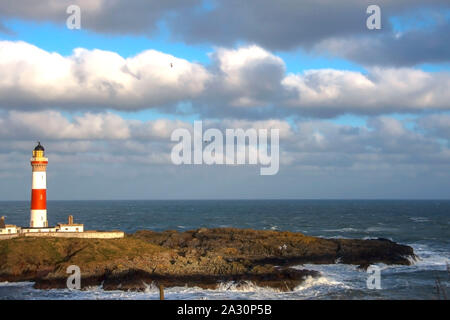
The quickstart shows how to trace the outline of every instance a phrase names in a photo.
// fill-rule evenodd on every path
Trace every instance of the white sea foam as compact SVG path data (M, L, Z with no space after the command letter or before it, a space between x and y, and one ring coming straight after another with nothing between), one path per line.
M366 229L365 228L365 232L391 232L398 231L398 229L397 228L381 227L370 227Z
M447 251L441 251L436 249L432 249L428 246L423 244L419 244L408 244L413 248L416 258L414 259L410 257L407 259L411 262L411 266L399 265L394 265L376 264L380 267L387 272L398 273L424 271L445 271L447 268L447 264L450 264L450 253Z
M445 270L447 265L450 264L450 252L446 251L439 251L432 249L428 246L423 244L412 244L409 246L413 247L414 251L418 258L414 265L424 268L432 268L441 269Z
M6 281L4 282L0 282L0 286L3 287L13 286L16 287L25 287L34 285L34 282L10 282Z
M374 292L368 291L366 285L367 273L358 269L355 265L337 264L321 265L308 264L294 267L296 269L318 270L322 275L318 277L307 277L305 281L289 292L285 292L272 288L258 286L251 282L227 282L219 284L218 289L203 289L196 287L173 287L165 289L165 299L198 299L251 299L320 299L348 297L350 291L360 295L355 297L370 297ZM73 291L66 289L38 290L32 288L33 283L28 282L20 283L0 283L0 286L21 286L25 291L20 298L35 299L113 299L154 300L159 299L159 290L153 283L147 284L145 292L119 291L121 290L106 291L100 286L94 286L82 291ZM414 266L387 266L383 264L377 264L382 270L382 274L402 272L413 272L424 266L437 266L444 269L446 260L439 254L424 246L415 246L415 250L423 259ZM401 286L405 280L397 280L391 277L389 281L382 281L383 289L391 289L395 286Z
M365 236L364 238L363 236L363 240L376 240L380 237L369 236ZM391 241L394 241L392 237L384 237L382 238L387 239Z
M335 236L316 236L323 239L347 239L351 237L346 236L341 236L337 235Z
M418 223L429 222L430 220L428 218L424 217L410 217L410 221L411 220L414 222Z
M264 287L258 286L252 282L250 281L246 281L238 283L232 281L230 282L226 282L220 283L217 289L214 290L221 291L243 292L249 292L266 291L274 293L278 293L282 291L280 290L269 287Z
M347 228L331 229L326 229L323 231L330 232L360 232L360 230L358 229L353 228L349 227L345 227Z
M260 287L251 282L238 283L232 282L220 283L217 289L203 289L196 287L173 287L165 289L165 295L166 299L270 299L302 299L315 298L319 296L326 296L327 293L346 288L345 284L330 277L308 277L302 284L296 287L293 291L285 292L269 287ZM83 291L63 289L40 290L32 288L33 283L23 283L27 287L24 293L27 299L70 299L74 300L85 299L131 299L135 300L152 299L159 299L159 291L153 284L149 284L144 292L122 291L118 290L106 291L100 286L93 286ZM11 283L10 286L17 286L22 283Z
M302 291L321 286L345 286L345 284L344 283L331 278L329 277L321 276L319 277L307 277L304 282L297 286L294 290L295 291Z

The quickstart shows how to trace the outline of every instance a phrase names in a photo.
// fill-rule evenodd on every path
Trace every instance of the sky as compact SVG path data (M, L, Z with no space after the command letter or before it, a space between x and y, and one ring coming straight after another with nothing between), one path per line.
M40 0L0 1L0 200L29 200L31 185L30 153L38 140L44 145L49 162L47 173L48 200L195 199L450 199L450 3L446 0L315 1L311 0L164 0ZM174 144L169 138L177 127L191 130L195 120L202 120L206 128L280 129L280 166L277 175L261 176L259 165L173 165L170 154ZM380 7L381 29L367 29L367 7L374 4ZM81 29L68 29L66 22L70 15L66 10L72 4L81 9Z

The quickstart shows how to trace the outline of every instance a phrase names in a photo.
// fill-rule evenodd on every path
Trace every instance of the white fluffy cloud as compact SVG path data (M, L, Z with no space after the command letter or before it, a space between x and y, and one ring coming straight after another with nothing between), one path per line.
M392 69L372 68L366 75L359 72L328 69L316 70L309 70L300 75L289 75L283 80L283 84L295 95L286 103L291 107L303 109L307 112L319 114L338 114L348 112L363 114L377 114L395 112L415 112L427 110L449 110L450 93L448 89L450 85L450 74L446 72L438 73L432 73L414 69Z
M10 111L8 115L0 119L0 135L5 138L15 138L35 136L44 139L59 139L76 140L85 139L89 140L106 139L125 139L130 137L130 131L127 123L119 116L111 113L101 114L96 114L88 113L81 116L74 116L71 122L59 112L54 111L38 112L24 112Z
M259 47L254 46L243 47L235 50L220 48L210 55L214 66L215 81L211 88L211 99L207 102L212 103L219 97L227 104L232 107L262 107L267 105L278 99L283 90L281 82L285 74L285 65L282 59Z
M308 70L300 74L286 74L284 61L279 57L257 46L242 47L234 50L219 48L211 54L212 65L208 67L153 50L148 50L126 59L113 52L97 50L75 49L72 55L66 57L40 49L24 42L0 41L0 107L4 109L43 109L50 108L72 110L139 110L157 107L171 113L179 103L186 103L192 106L192 111L209 116L225 115L234 117L251 116L271 118L280 114L307 114L327 117L345 113L374 114L397 112L416 112L450 109L450 72L429 72L408 68L370 68L367 73L330 69Z
M130 120L125 119L114 113L109 112L101 113L93 113L89 112L72 116L69 118L58 111L47 110L34 112L24 111L10 111L3 114L0 118L0 139L12 139L17 140L38 138L52 141L71 140L69 141L83 140L92 141L101 140L110 141L117 140L121 141L130 139L151 141L164 139L168 141L173 130L180 127L191 128L191 124L178 120L159 119L150 121Z
M32 108L36 106L74 109L109 108L128 110L149 108L192 99L204 92L205 84L210 76L203 66L166 54L152 50L145 51L133 57L126 59L115 53L101 50L95 50L75 49L72 56L64 57L56 53L50 53L24 42L0 41L0 104L7 108Z

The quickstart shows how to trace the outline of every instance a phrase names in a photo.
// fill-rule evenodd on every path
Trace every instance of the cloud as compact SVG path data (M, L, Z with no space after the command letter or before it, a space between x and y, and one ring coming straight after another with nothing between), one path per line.
M51 110L30 112L28 111L11 111L4 113L0 119L0 139L6 140L13 139L19 140L26 139L34 140L39 139L54 141L64 140L65 141L72 141L82 140L95 142L96 141L115 141L134 140L139 141L152 140L152 141L163 140L168 141L173 130L181 127L190 129L192 126L188 123L178 120L159 119L150 121L145 121L125 119L116 114L111 112L95 113L88 112L72 116L69 118L60 112Z
M282 90L281 83L285 73L285 66L284 61L280 58L259 47L253 46L244 47L234 50L219 48L211 55L216 75L216 81L213 96L217 93L230 98L229 104L232 106L242 107L263 106L273 99L275 95Z
M36 112L24 112L10 111L6 117L0 119L1 128L0 133L1 137L16 138L38 137L42 139L63 139L72 140L125 139L130 137L128 124L119 116L111 113L101 114L97 114L87 113L82 116L74 116L72 123L59 112L54 111Z
M435 27L423 29L414 29L406 31L402 33L385 33L379 36L365 37L345 37L327 39L317 44L314 49L318 52L341 57L366 65L389 66L408 66L426 63L444 63L449 61L450 53L450 26L449 21L446 21Z
M172 21L173 30L180 36L189 43L205 42L226 45L235 45L237 41L247 41L251 43L255 43L272 50L288 50L299 46L308 47L325 39L354 35L371 34L366 27L366 8L374 2L360 0L340 2L329 0L320 1L304 0L284 0L276 2L270 0L252 1L244 4L237 0L220 0L214 2L214 6L208 10L199 10L195 7L183 12L182 16L174 17ZM381 1L377 3L382 9L383 32L391 32L391 26L388 22L390 17L420 8L424 6L436 11L449 4L444 1L403 1Z
M34 0L21 0L17 1L2 1L0 4L0 18L6 19L11 18L17 18L41 22L48 21L64 26L69 15L65 11L71 5L77 5L81 8L82 28L101 33L124 34L144 34L149 36L155 33L158 29L157 23L163 18L172 13L190 7L200 4L200 0L186 0L182 1L174 0L157 1L139 0L116 0L112 1L106 0L41 0L37 6Z
M377 1L381 9L382 29L375 32L366 28L367 7L374 2L367 0L336 1L332 0L315 1L311 0L284 0L278 1L264 0L244 2L237 0L217 0L206 3L200 0L171 0L159 1L137 0L116 0L112 1L100 0L42 0L37 7L33 0L20 0L0 2L0 20L20 19L42 22L48 20L64 27L67 18L66 7L74 4L80 6L82 14L82 28L99 33L122 35L143 35L151 37L158 33L158 26L162 24L168 28L172 38L190 44L208 43L217 46L234 46L240 43L256 44L269 50L288 51L300 48L310 52L329 53L368 65L401 66L409 66L421 63L436 63L448 61L449 42L448 37L448 18L444 15L450 8L447 0L435 0L431 1L417 0ZM405 32L400 38L392 23L392 19L420 19L418 11L442 21L438 28L426 28ZM0 31L6 32L7 28L2 28L0 21Z
M351 164L356 164L363 159L376 158L377 161L394 162L398 160L409 162L421 153L433 155L440 153L441 147L435 138L427 137L422 134L407 128L405 123L394 118L388 117L373 117L368 119L365 126L355 126L338 124L328 121L319 120L307 121L301 121L297 123L297 132L291 136L287 141L291 146L290 150L300 154L331 155L337 160L336 165L339 165L339 158ZM294 157L298 163L302 163L301 158Z
M450 72L427 72L410 68L370 68L367 73L332 69L307 70L299 74L286 74L284 61L279 57L257 46L250 46L233 49L218 48L210 55L212 64L205 66L153 50L148 50L126 59L113 52L97 50L75 49L71 56L66 57L40 49L24 42L0 41L0 108L7 110L33 110L50 108L73 111L101 110L141 110L157 108L169 113L178 113L177 106L183 103L189 104L192 112L208 117L222 116L240 118L269 118L292 115L307 115L327 117L348 113L363 114L379 114L397 112L416 113L435 110L449 110Z
M51 53L24 42L0 41L0 106L8 108L19 108L52 107L74 109L82 109L111 108L123 110L133 110L173 104L193 98L203 92L209 75L203 66L153 50L144 51L133 57L126 59L113 52L98 50L75 49L71 56L64 57L56 53Z
M450 114L433 114L433 115L429 115L425 117L420 118L417 124L417 129L425 131L428 134L435 137L447 140L448 144L450 140Z
M60 112L54 111L22 112L11 111L0 116L0 142L10 146L12 151L21 151L29 149L34 140L40 139L46 143L54 153L65 153L75 149L82 153L97 153L120 157L126 155L143 156L164 150L168 155L173 143L170 139L173 130L183 127L192 132L192 123L178 120L158 119L147 121L125 119L114 113L84 113L69 118ZM354 162L358 162L358 155L373 155L384 156L401 155L408 158L414 158L421 153L431 157L448 148L439 143L438 139L449 139L440 135L430 135L407 126L406 122L390 117L370 117L365 125L356 126L337 124L332 121L320 120L305 120L294 122L277 119L254 121L233 119L209 120L203 122L203 130L214 128L224 131L228 128L257 129L280 129L280 146L285 154L337 154ZM414 120L416 127L444 129L448 127L449 118L431 115ZM294 157L297 162L301 164L301 158Z
M192 123L176 120L160 119L148 121L125 119L111 112L97 113L86 112L71 116L55 111L20 112L9 111L0 114L0 176L7 188L1 192L5 199L17 198L26 199L29 195L29 157L37 139L41 139L50 160L49 169L49 195L52 199L141 198L270 197L333 197L338 195L349 198L368 196L372 197L415 196L411 189L417 184L430 186L421 196L435 195L447 196L450 167L450 152L448 138L417 129L430 121L438 121L438 115L431 115L413 120L412 124L389 117L370 117L365 125L343 125L328 120L290 121L275 119L256 121L232 119L210 120L204 122L204 128L233 128L280 129L280 172L269 180L259 177L259 166L176 166L171 163L170 155L173 144L170 140L172 129L184 127L192 131ZM111 189L110 185L117 186L121 190ZM445 129L446 120L440 124Z
M430 110L448 110L450 95L447 89L450 84L450 74L446 72L431 73L415 69L405 68L396 69L388 68L370 68L367 74L359 72L328 69L312 70L306 71L302 74L288 75L283 81L283 85L293 96L286 101L286 105L296 109L303 113L321 116L332 116L345 113L368 114L377 114L399 112L420 112Z
M264 0L245 3L237 0L215 1L215 6L209 10L197 10L193 8L184 12L182 16L173 17L170 24L177 39L183 40L189 44L208 43L225 46L232 46L242 42L253 43L270 50L289 51L300 48L313 54L334 55L367 65L400 66L409 66L422 63L449 62L448 19L449 1L377 1L381 9L382 30L373 31L366 28L367 8L374 1L309 1L288 0L278 1ZM423 19L422 14L434 18L439 26L433 29L428 26L407 32L400 37L392 22L393 19Z

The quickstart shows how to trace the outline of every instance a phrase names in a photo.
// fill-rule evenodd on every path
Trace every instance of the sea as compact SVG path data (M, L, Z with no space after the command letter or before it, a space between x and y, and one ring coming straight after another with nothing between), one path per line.
M233 299L437 299L450 298L450 200L413 201L409 200L200 200L162 200L158 201L49 201L47 205L49 225L66 221L68 215L74 215L75 222L84 223L88 230L104 230L119 229L129 233L144 229L159 231L170 229L185 231L203 227L207 228L228 227L300 232L308 235L329 238L354 238L369 239L381 237L413 247L418 258L411 266L389 265L379 264L379 289L368 284L369 277L375 274L358 270L356 266L343 264L317 265L308 264L293 267L320 271L321 277L309 278L291 292L282 292L269 288L259 287L251 283L241 286L231 282L223 283L215 290L206 290L194 287L175 287L165 289L165 298L186 300ZM159 299L159 290L150 282L145 292L106 291L100 286L81 291L65 289L43 290L34 289L32 281L12 283L4 282L0 284L0 299ZM25 225L29 224L29 201L1 202L0 212L10 224Z

